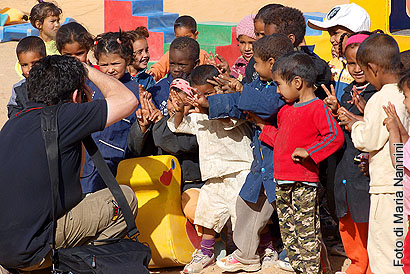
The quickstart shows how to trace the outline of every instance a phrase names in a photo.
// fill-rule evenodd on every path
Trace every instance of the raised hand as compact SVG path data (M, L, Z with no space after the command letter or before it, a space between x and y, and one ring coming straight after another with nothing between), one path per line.
M396 112L394 104L392 104L389 102L387 108L386 106L382 106L387 116L388 117L384 119L383 124L383 126L384 124L389 132L390 132L394 131L398 133L400 132L399 123L400 121Z
M147 98L146 92L144 86L140 85L139 86L139 94L140 108L136 110L136 112L137 120L140 126L142 132L146 132L151 122L149 120L150 111L147 104L148 103Z
M356 86L354 85L352 89L352 94L353 92L352 99L352 100L347 102L355 105L361 113L364 113L364 109L366 105L366 102L364 98L358 94Z
M352 113L343 107L341 107L338 111L338 117L341 122L339 122L339 125L342 126L344 125L347 130L351 131L353 124L358 121L363 121L363 117Z
M323 84L321 86L325 92L326 92L327 96L323 101L329 108L332 112L332 113L336 115L339 107L339 104L336 95L335 90L333 85L330 86L331 90L329 91L327 87Z
M211 65L215 66L221 74L226 74L228 77L230 73L230 68L228 63L223 57L218 54L217 54L214 56L212 52L209 52L209 56L205 56L205 63ZM216 61L218 60L219 62Z
M150 113L149 118L148 118L151 122L155 123L159 121L163 118L163 116L160 110L156 108L156 107L152 101L152 97L150 93L146 92L150 95L148 97L147 95L147 100L148 106Z

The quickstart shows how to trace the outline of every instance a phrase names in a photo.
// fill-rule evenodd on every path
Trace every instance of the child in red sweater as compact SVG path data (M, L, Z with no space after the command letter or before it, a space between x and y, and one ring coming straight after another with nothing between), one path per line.
M318 273L320 262L320 233L319 210L317 187L319 181L318 172L318 164L343 146L344 140L343 133L324 103L316 97L314 84L316 77L315 67L311 58L306 53L294 52L280 58L273 66L273 78L277 85L277 92L281 94L287 104L278 112L277 121L278 128L267 124L257 118L253 114L249 114L249 118L253 120L263 129L259 139L274 148L274 177L277 183L276 190L276 200L282 239L290 262L296 273Z

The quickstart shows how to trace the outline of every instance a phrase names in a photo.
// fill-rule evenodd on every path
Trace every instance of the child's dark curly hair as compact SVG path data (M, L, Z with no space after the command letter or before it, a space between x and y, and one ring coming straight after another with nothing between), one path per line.
M59 52L60 52L66 44L71 44L75 42L79 43L83 47L88 51L93 47L94 43L94 39L92 35L80 24L76 22L71 22L61 26L57 33L56 38L56 45Z
M127 32L123 32L109 32L98 35L95 40L94 56L98 61L102 54L118 54L122 58L129 64L133 62L133 49L132 40L130 36Z
M129 37L130 38L132 42L134 42L138 40L145 39L149 38L149 34L148 29L144 26L140 26L135 29L136 30L128 31L126 32Z
M284 6L279 8L271 9L270 12L263 19L265 25L275 25L277 29L277 33L282 33L288 36L288 35L293 34L295 37L294 46L298 46L303 40L305 35L306 30L306 26L305 19L302 12L298 9Z
M399 90L400 90L404 92L404 88L409 89L410 89L410 69L408 69L403 71L402 71L400 75L400 80L399 78L398 86Z
M34 6L31 10L29 19L31 23L34 28L37 28L36 24L37 20L42 25L46 17L51 16L55 16L59 17L61 15L62 11L62 10L53 3L40 0L38 0L39 3Z

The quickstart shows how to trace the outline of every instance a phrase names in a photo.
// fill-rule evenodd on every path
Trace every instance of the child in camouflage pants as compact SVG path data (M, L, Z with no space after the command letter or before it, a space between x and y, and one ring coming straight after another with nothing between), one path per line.
M274 148L273 160L274 166L274 177L277 183L276 190L276 202L280 225L282 239L291 265L296 273L318 274L320 267L320 236L319 209L317 191L319 176L318 164L343 146L344 138L342 131L323 102L315 96L314 87L316 76L314 63L306 53L294 52L278 59L273 66L273 79L277 85L277 89L287 103L279 112L277 118L278 129L271 125L265 125L263 121L258 121L257 125L263 128L259 139Z

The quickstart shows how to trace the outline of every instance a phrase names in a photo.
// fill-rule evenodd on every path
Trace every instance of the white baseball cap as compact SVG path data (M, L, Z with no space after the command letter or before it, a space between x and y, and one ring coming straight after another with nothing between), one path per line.
M354 32L365 31L370 31L370 17L366 10L356 4L352 3L348 4L338 5L332 8L328 13L325 18L323 22L309 19L308 21L308 25L310 28L319 30L326 31L330 28L338 25L346 28Z

